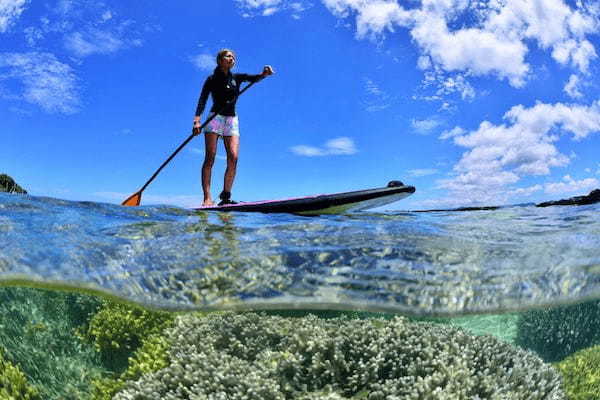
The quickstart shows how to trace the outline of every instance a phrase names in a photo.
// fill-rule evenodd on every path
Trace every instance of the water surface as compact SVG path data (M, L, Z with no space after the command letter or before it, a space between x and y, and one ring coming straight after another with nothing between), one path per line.
M167 206L122 207L117 205L89 202L74 202L50 198L0 194L0 285L21 285L63 288L100 293L154 308L174 310L199 309L350 309L397 312L416 315L454 315L518 310L576 302L600 297L600 205L537 208L533 206L509 207L485 211L417 213L407 212L364 212L347 215L312 217L278 214L198 212Z

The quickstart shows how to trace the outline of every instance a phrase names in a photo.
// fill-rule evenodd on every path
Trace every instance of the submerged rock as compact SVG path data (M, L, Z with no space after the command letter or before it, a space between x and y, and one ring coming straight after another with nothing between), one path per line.
M592 204L600 202L600 189L596 189L591 191L588 195L582 196L577 196L566 199L562 199L557 201L553 201L543 202L536 205L538 207L544 207L558 205L583 205Z
M16 193L23 194L27 194L27 191L26 191L15 182L14 179L9 176L5 174L0 174L0 192Z

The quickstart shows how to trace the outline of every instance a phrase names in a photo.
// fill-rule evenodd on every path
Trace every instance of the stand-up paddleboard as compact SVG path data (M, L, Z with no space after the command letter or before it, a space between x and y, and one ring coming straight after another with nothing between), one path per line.
M219 206L207 206L194 209L199 211L248 212L277 213L289 213L305 215L337 214L374 208L395 202L408 196L415 192L415 187L405 185L399 181L390 181L386 187L332 194L327 194L279 200L271 200L251 202L243 202Z

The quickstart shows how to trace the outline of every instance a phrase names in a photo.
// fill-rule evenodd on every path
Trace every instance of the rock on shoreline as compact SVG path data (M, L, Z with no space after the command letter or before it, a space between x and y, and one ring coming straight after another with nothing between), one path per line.
M543 202L536 205L538 207L543 207L559 205L583 205L592 204L600 202L600 189L596 189L591 191L588 195L571 197L571 198L554 201Z
M16 193L23 194L27 194L27 191L25 190L21 187L9 176L5 174L0 174L0 192Z

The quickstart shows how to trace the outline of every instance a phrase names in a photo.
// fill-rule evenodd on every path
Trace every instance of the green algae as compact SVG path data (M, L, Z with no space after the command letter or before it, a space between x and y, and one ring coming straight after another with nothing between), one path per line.
M4 359L2 349L0 349L0 399L21 400L41 400L39 392L36 388L29 383L25 375L18 366L16 366Z
M579 351L556 364L557 369L560 371L563 377L565 391L569 400L595 400L600 399L600 346L595 346L590 348Z

